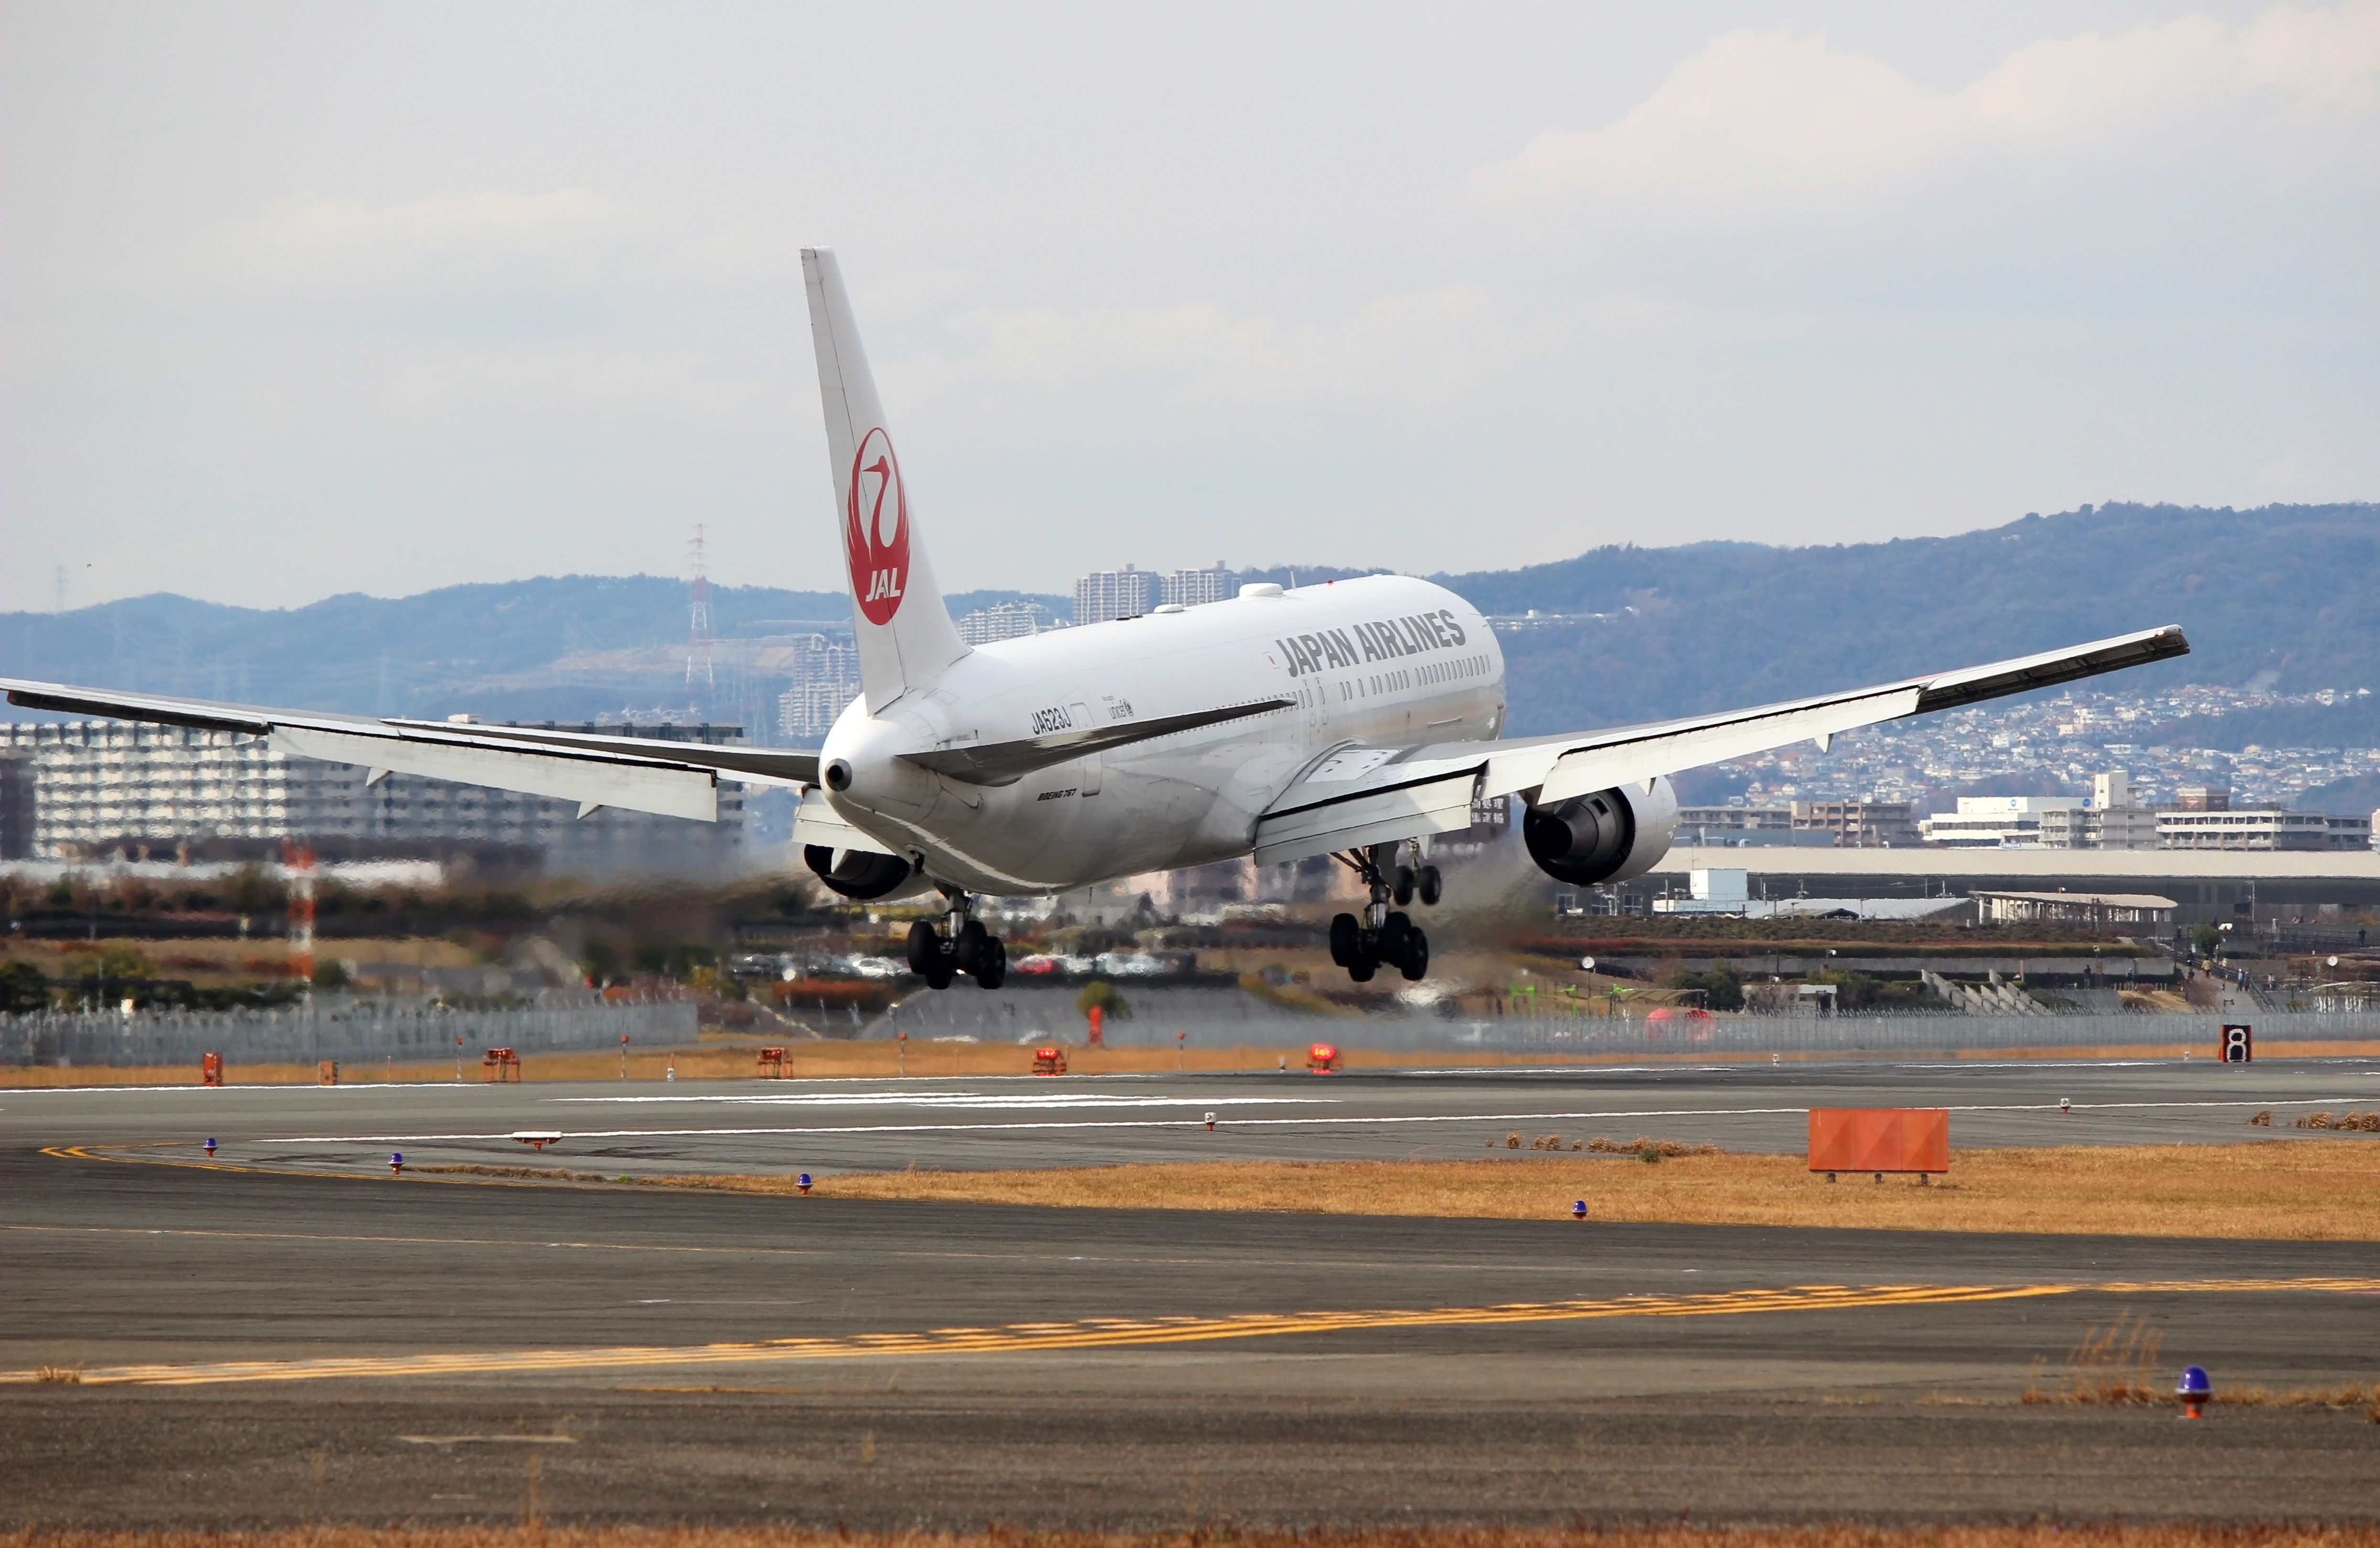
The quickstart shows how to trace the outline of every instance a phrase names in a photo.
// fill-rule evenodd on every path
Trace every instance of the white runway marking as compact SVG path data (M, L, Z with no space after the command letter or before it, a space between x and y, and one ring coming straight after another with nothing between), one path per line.
M1342 1099L1325 1096L1302 1097L1224 1095L1116 1095L1089 1092L1051 1092L1047 1094L1014 1095L961 1092L917 1091L882 1091L852 1094L795 1092L770 1093L669 1094L646 1095L563 1097L547 1099L556 1105L598 1104L707 1103L774 1106L880 1106L968 1109L976 1108L1034 1109L1088 1108L1094 1109L1174 1107L1277 1105L1333 1105Z
M959 1134L1072 1130L1203 1129L1200 1119L1099 1119L1025 1121L1000 1123L937 1123L591 1131L565 1134L565 1141L633 1139L876 1134ZM1316 1129L1446 1124L1524 1124L1682 1117L1803 1116L1810 1109L1803 1106L1509 1113L1305 1117L1233 1119L1223 1126L1230 1129L1304 1127ZM260 1144L384 1143L510 1141L508 1133L329 1135L253 1141ZM2266 1107L2269 1098L2073 1104L2071 1112ZM1949 1112L2061 1112L2057 1103L1950 1105ZM2351 1097L2295 1098L2299 1101L2349 1101Z

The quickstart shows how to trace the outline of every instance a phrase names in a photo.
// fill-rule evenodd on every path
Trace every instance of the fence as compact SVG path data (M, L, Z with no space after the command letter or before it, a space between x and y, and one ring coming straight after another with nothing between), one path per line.
M2254 1025L2258 1044L2380 1042L2380 1010L2128 1012L2022 1015L1892 1013L1696 1015L1682 1011L1660 1019L1585 1014L1584 1006L1522 996L1493 1016L1449 1015L1444 1008L1412 1007L1364 1014L1299 1013L1239 991L1153 990L1124 985L1132 1015L1107 1020L1103 1040L1111 1046L1174 1046L1181 1033L1189 1047L1300 1047L1321 1039L1346 1048L1415 1051L1435 1049L1615 1055L1814 1053L1855 1057L2033 1048L2148 1047L2211 1056L2223 1021L2247 1021ZM940 995L916 994L865 1029L866 1037L959 1038L988 1042L1081 1042L1086 1025L1070 993L1056 989L965 993L955 988Z
M197 1064L202 1052L221 1051L233 1065L396 1058L415 1062L444 1060L458 1052L475 1063L486 1047L511 1046L524 1053L617 1048L624 1034L638 1046L678 1046L696 1042L698 1011L692 1000L615 1003L589 999L510 1010L386 1011L360 1008L216 1012L165 1010L120 1015L105 1013L0 1015L0 1063L130 1066Z

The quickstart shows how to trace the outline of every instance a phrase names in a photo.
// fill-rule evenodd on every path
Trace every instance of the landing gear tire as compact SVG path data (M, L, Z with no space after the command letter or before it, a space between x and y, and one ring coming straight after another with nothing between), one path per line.
M905 940L908 967L935 990L945 990L962 974L971 976L985 989L998 988L1004 981L1007 963L1004 945L978 921L969 917L959 926L955 939L947 938L931 922L920 920L913 924Z
M980 987L989 990L999 989L1004 981L1007 964L1004 944L998 938L986 936L970 971Z
M1417 893L1421 903L1433 907L1439 903L1442 895L1442 878L1439 868L1433 865L1426 865L1419 869Z
M1426 933L1417 928L1409 931L1404 938L1402 953L1398 965L1405 979L1415 982L1421 981L1427 975L1429 961L1429 949Z
M1377 949L1377 960L1386 964L1402 966L1407 942L1415 933L1409 916L1401 913L1390 913L1379 933Z
M1334 964L1343 968L1353 968L1360 957L1359 925L1354 914L1342 913L1334 916L1330 924L1329 937L1330 958Z
M1357 983L1364 983L1371 980L1376 971L1376 964L1368 960L1359 960L1347 965L1351 980Z
M1399 865L1393 872L1392 889L1393 901L1400 907L1408 906L1412 901L1415 891L1416 878L1413 867Z

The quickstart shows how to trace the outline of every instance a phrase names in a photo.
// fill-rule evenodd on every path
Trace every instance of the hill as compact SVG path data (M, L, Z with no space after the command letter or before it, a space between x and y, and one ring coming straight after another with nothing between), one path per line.
M1570 561L1512 571L1435 576L1493 614L1566 614L1566 620L1508 637L1516 733L1617 723L1782 698L2045 648L2137 628L2180 623L2194 643L2192 658L2131 673L2121 681L2137 689L2200 683L2302 691L2380 685L2380 505L2362 503L2240 510L2132 505L2088 508L1949 538L1799 549L1730 544L1597 549Z
M2199 745L2380 745L2380 504L2229 510L2119 504L2043 516L1949 538L1800 548L1735 543L1600 548L1553 564L1435 577L1496 615L1541 614L1535 625L1506 635L1515 734L1613 724L1777 699L2037 650L2168 622L2188 629L2196 653L2119 680L2136 692L2197 683L2295 691L2375 688L2333 709L2300 707L2171 723L2158 734ZM240 610L164 594L57 614L0 614L0 674L358 712L582 718L630 703L686 706L679 651L687 625L685 583L663 576L568 576L453 587L394 600L349 594L291 611ZM848 605L836 594L721 586L712 590L722 680L703 712L757 721L780 683L742 678L735 640L845 624ZM1024 594L980 591L951 599L954 612ZM1365 572L1301 565L1294 577L1305 582ZM1291 579L1286 566L1242 578ZM1063 598L1033 597L1063 614Z

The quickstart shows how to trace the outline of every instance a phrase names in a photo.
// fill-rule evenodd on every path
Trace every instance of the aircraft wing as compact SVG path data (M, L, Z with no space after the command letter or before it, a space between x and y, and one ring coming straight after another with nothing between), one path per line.
M393 771L579 802L581 816L605 805L713 822L717 815L716 787L720 780L799 788L818 780L817 755L467 722L381 719L264 708L0 678L9 703L24 707L262 736L289 754L366 767L372 783Z
M1909 716L1969 705L2187 654L2190 647L2180 628L2169 625L2041 654L1846 692L1730 712L1587 732L1502 742L1443 744L1408 748L1342 748L1317 761L1257 819L1257 859L1267 864L1469 826L1471 802L1531 790L1536 802L1552 803L1811 739L1824 750L1838 732Z

